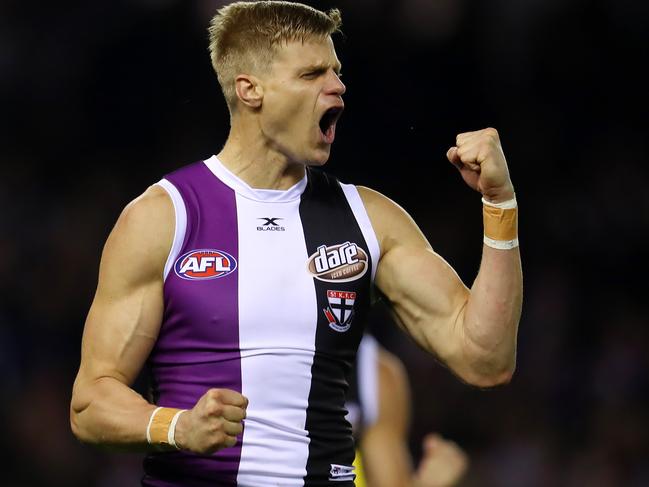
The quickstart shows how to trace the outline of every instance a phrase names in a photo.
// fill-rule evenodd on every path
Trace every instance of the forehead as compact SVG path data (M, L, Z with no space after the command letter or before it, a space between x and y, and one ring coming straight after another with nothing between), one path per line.
M278 47L273 64L277 68L297 69L310 66L329 67L336 69L340 69L340 62L335 51L334 45L330 36L322 38L311 38L304 41L292 41L283 44Z

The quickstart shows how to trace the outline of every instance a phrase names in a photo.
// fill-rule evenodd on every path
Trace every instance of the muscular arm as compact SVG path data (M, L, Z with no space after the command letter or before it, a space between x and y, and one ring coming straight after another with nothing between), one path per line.
M127 448L144 448L146 444L146 428L150 416L155 407L130 388L148 356L157 338L162 318L163 300L163 268L173 239L174 219L172 203L162 188L154 186L125 208L107 241L102 256L97 291L86 321L83 337L80 368L74 384L71 405L71 424L74 434L84 442Z
M466 382L483 387L488 387L509 381L515 368L516 339L522 300L522 275L519 249L499 250L484 246L479 273L470 290L463 284L455 272L432 248L415 223L405 211L389 199L367 188L358 188L378 237L381 251L376 278L377 285L387 297L400 323L423 348L435 354L453 371ZM483 180L494 180L504 188L499 195L501 200L513 196L505 161L499 143L490 146L498 164L489 159L470 162L465 165L459 160L458 150L464 150L465 146L455 147L449 153L449 159L470 175L462 174L467 184L498 201L498 193ZM474 144L468 148L474 151L462 154L467 161L478 152ZM492 132L482 131L480 137L486 137L489 145Z

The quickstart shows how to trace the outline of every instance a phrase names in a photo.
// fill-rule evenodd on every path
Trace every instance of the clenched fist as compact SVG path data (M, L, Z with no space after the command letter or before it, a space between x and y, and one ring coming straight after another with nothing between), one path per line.
M210 454L226 447L233 447L237 441L237 435L241 434L243 430L242 422L246 416L246 409L248 405L248 399L238 392L227 389L210 389L199 399L194 408L180 415L175 432L175 441L179 448L202 454Z
M468 459L466 453L454 442L447 440L436 434L429 434L424 438L423 447L423 455L416 473L413 484L419 487L450 487L454 486L459 482L466 472L468 465Z
M472 188L480 192L486 200L495 203L506 201L514 197L514 190L510 178L506 160L500 142L498 131L494 127L481 130L459 134L456 138L456 145L450 148L447 153L448 160L458 168L465 182Z

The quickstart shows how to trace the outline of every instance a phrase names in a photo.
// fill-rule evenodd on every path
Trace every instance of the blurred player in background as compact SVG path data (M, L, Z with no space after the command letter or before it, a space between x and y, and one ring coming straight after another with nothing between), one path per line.
M360 344L355 367L350 384L350 398L347 404L348 418L351 422L357 446L356 464L356 487L453 487L462 479L468 467L468 459L464 451L456 444L436 434L427 434L423 440L422 457L415 472L413 468L408 445L411 405L408 377L401 361L382 347L371 335L365 334Z
M384 295L406 332L465 382L485 388L509 382L515 368L517 332L522 300L522 276L517 234L517 208L513 187L497 131L491 128L459 134L446 155L468 185L482 195L485 234L480 268L471 290L433 249L409 215L393 201L373 190L344 183L318 169L328 161L346 90L331 35L338 31L342 20L337 9L325 13L296 2L237 2L220 9L209 30L212 61L231 113L230 134L219 154L175 170L126 207L108 239L101 259L98 288L85 325L80 365L71 400L71 423L74 434L84 442L146 451L144 485L148 487L225 486L354 486L354 444L344 407L349 376L375 287ZM130 387L146 363L151 374L152 394L146 400ZM405 179L418 177L414 161L399 161L394 171ZM441 204L430 194L430 205ZM417 93L406 96L416 104Z

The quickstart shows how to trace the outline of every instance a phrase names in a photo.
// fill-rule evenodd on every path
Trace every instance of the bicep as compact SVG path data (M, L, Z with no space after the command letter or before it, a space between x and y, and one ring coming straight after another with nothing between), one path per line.
M469 296L469 291L457 274L447 262L433 250L429 243L414 221L405 210L384 196L365 188L359 188L381 246L381 257L377 268L376 285L386 297L399 322L420 345L429 350L444 356L444 348L449 340L450 327L460 319Z
M134 286L126 293L114 294L102 288L108 285L100 283L97 294L87 317L82 343L82 355L80 375L92 379L104 377L113 377L126 384L131 384L135 379L151 350L158 334L162 313L162 286L155 282L150 282Z
M87 318L83 334L81 363L77 383L111 377L129 385L133 382L147 358L157 338L162 318L163 302L163 268L171 243L173 228L173 216L171 203L159 187L146 192L144 200L137 200L124 210L107 241L102 255L97 291Z
M451 267L437 254L429 248L405 244L392 247L382 258L376 278L377 285L387 299L399 322L418 343L428 349L444 356L443 349L447 344L450 334L454 333L453 326L460 323L469 295L469 291Z

